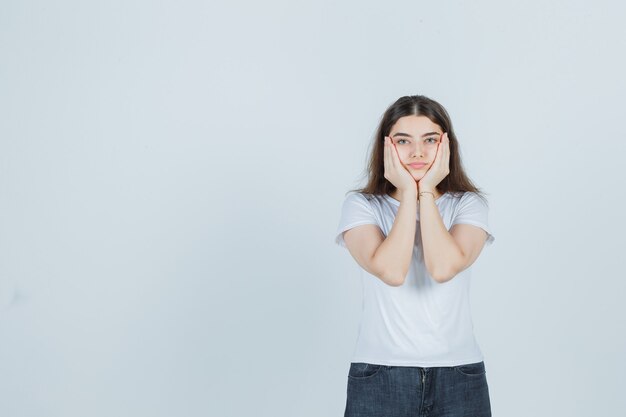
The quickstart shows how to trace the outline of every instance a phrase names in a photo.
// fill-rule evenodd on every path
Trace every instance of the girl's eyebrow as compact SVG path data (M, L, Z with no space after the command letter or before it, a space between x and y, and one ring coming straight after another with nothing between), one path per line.
M412 138L413 137L409 134L401 132L395 134L391 137L394 137L399 136ZM430 132L426 133L421 136L422 138L428 136L435 134L433 135L441 135L437 132Z

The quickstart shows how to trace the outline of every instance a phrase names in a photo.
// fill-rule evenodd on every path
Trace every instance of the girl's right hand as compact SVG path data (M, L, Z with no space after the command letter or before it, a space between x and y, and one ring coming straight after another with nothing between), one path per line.
M417 195L417 182L406 168L402 165L395 145L389 137L385 135L384 142L384 177L394 185L398 189L400 193L409 192L413 192Z

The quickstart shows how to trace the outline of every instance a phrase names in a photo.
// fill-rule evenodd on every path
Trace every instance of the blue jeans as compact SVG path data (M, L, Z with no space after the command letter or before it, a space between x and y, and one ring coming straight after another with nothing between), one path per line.
M490 401L484 361L475 363L449 367L425 367L393 366L365 363L351 363L348 375L347 398L344 417L462 417L491 417Z

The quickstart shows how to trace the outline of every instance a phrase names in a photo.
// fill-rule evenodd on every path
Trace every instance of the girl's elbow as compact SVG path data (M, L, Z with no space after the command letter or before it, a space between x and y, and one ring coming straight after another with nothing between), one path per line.
M437 268L433 268L434 270L431 275L434 280L439 283L444 283L452 279L462 271L466 268L460 260L458 263L448 263L447 265Z
M395 274L393 275L387 275L380 277L382 281L386 283L388 285L394 287L398 287L403 285L405 281L406 274Z
M457 275L457 272L449 269L448 270L444 270L436 271L430 276L438 283L444 283L449 281Z

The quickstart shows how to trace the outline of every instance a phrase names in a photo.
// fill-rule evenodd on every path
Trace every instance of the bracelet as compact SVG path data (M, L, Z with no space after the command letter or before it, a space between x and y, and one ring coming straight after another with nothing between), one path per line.
M431 194L433 197L434 199L434 194L431 192L421 191L423 192L419 192L419 196L421 200L422 193L423 194Z

